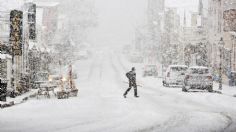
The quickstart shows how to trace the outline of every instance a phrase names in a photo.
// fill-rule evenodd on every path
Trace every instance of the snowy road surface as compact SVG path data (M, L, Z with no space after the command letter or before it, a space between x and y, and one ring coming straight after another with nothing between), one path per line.
M229 92L230 88L225 88L222 94L202 92L195 92L183 93L180 88L167 88L163 87L161 78L141 78L138 74L137 81L144 87L137 88L140 98L133 98L133 91L132 89L125 100L122 96L127 87L125 73L133 65L128 63L123 57L115 52L97 52L94 57L86 61L78 61L74 66L79 76L77 82L79 89L79 96L76 98L71 98L63 100L53 99L42 99L38 100L34 99L20 105L0 110L0 132L127 132L134 131L147 132L151 131L160 132L221 132L223 131L236 132L236 99L229 94L236 93L236 89ZM137 73L139 74L140 70L137 65Z

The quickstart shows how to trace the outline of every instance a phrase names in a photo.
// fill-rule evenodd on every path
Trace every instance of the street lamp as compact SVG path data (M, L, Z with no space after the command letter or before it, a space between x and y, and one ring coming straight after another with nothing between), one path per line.
M219 42L220 58L220 62L219 71L219 90L222 90L222 58L223 54L222 56L222 51L224 47L224 42L222 36Z

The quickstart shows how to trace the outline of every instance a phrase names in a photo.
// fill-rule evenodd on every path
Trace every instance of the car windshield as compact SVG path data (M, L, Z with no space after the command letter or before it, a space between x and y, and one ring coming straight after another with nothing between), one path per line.
M205 69L195 68L191 68L190 71L191 74L208 74L209 73L209 69Z
M176 72L182 72L187 70L187 67L173 67L172 66L171 71Z

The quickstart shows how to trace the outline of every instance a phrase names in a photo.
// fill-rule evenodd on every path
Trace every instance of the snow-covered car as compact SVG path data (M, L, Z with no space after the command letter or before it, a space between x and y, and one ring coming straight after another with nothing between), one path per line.
M183 81L184 81L185 74L188 68L186 65L172 65L168 66L168 67L164 75L163 80L163 86L176 85L183 85Z
M198 89L205 90L205 89L209 91L210 92L214 91L213 90L213 78L211 72L211 70L207 67L200 66L196 66L194 67L190 67L187 71L186 76L185 74L184 84L182 90L182 91L186 92L190 89Z
M158 75L158 70L157 65L146 65L143 69L143 77L150 76L152 76L157 77Z

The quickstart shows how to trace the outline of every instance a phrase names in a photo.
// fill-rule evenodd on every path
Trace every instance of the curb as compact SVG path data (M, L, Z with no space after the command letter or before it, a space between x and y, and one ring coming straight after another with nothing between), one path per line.
M33 98L36 97L36 93L32 93L34 94L30 94L29 96L24 97L21 101L17 103L15 101L7 102L9 103L0 104L0 108L2 109L10 107L16 105L21 104L29 100L29 98Z

